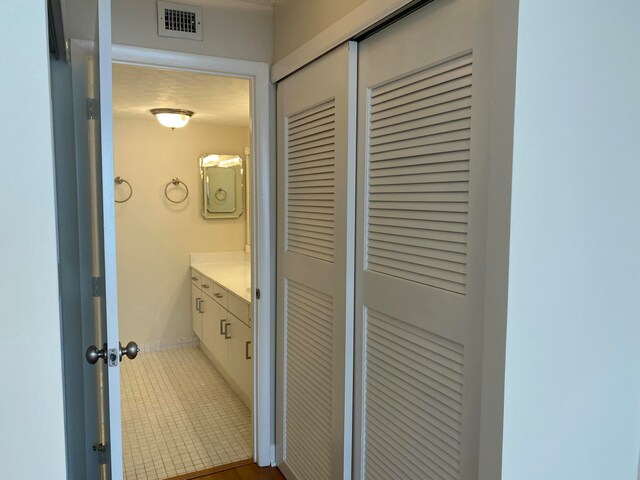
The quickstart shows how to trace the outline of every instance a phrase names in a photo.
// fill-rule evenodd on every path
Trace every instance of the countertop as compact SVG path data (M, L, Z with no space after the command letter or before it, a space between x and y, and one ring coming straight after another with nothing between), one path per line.
M243 252L218 252L220 253L191 254L190 264L192 268L223 287L227 290L250 304L252 299L251 290L251 266L250 255Z

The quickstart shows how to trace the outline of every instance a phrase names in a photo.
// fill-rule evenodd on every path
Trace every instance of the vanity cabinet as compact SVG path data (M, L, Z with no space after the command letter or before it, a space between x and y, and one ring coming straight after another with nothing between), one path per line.
M253 402L253 338L250 303L229 291L215 281L192 269L192 316L193 330L200 340L204 351L227 381L251 410Z

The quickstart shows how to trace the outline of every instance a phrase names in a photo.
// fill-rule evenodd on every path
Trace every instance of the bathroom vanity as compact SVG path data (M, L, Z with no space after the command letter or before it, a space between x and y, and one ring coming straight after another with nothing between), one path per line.
M201 348L251 411L253 407L253 339L251 293L251 266L249 254L242 252L219 252L221 253L191 254L192 305L191 303L193 330L200 340Z

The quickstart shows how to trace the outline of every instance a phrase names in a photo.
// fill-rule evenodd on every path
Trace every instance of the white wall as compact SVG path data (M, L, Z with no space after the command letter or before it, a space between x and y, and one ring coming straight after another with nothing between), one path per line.
M0 369L0 462L3 478L42 478L61 479L66 478L60 320L58 292L52 129L49 78L46 1L3 0L3 13L13 19L0 30L0 55L7 60L0 76L0 107L3 112L12 112L0 119L0 164L4 180L0 189L0 307L0 336L3 340L4 367ZM16 39L20 39L18 56Z
M274 62L279 61L321 32L365 2L367 0L278 0L275 5L274 12Z
M148 119L117 115L114 120L114 145L115 175L124 177L133 186L134 194L128 202L116 205L117 259L120 333L123 342L131 340L142 343L193 337L191 321L191 285L189 263L189 253L221 251L243 251L245 246L245 218L205 220L201 215L200 178L198 160L203 153L242 153L249 140L248 128L219 126L192 122L187 127L173 131L160 125L150 114ZM164 187L175 176L186 183L190 192L188 200L175 206L164 197ZM116 199L124 198L128 192L126 185L116 185ZM173 198L180 198L181 191L169 191Z
M640 445L640 193L637 182L640 177L640 58L638 54L640 3L635 0L608 2L569 0L562 2L521 0L519 18L512 196L512 217L506 363L503 463L503 480L628 480L637 479Z
M119 44L247 60L260 61L270 63L273 55L273 7L232 0L208 0L206 3L198 0L181 0L177 3L196 4L203 4L203 41L196 41L158 36L156 0L112 0L113 43ZM95 5L85 0L66 0L66 37L92 40L95 20Z

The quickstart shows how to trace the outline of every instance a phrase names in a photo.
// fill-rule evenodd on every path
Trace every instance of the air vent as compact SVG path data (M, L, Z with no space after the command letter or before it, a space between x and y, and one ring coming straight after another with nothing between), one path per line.
M202 10L200 7L162 1L157 1L158 13L158 33L160 36L198 40L202 41Z

